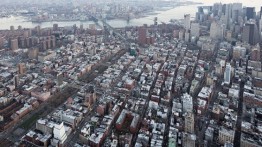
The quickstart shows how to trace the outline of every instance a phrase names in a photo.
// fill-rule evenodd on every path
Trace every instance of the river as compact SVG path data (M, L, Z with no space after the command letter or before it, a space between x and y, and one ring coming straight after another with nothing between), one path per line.
M166 23L170 21L170 19L182 19L185 13L186 14L191 14L191 17L194 17L197 10L198 5L189 5L187 6L179 6L162 11L156 11L157 14L151 15L150 15L146 17L135 19L133 19L128 22L124 20L110 20L106 21L112 26L115 27L136 26L142 25L145 24L153 24L153 19L158 16L158 20L160 24L162 22ZM79 21L57 22L56 21L50 22L34 23L26 21L25 17L19 16L16 17L12 16L8 18L1 18L0 21L0 28L1 30L6 29L10 29L11 24L12 25L16 27L20 25L24 28L32 28L38 25L40 25L42 28L51 27L56 23L61 27L68 26L73 26L75 23L78 27L82 23L85 29L87 27L94 22L90 21L81 22ZM200 3L204 3L201 5L212 5L212 4L217 2L226 3L232 3L236 2L243 3L243 6L249 6L256 7L256 11L259 11L261 6L262 6L262 1L260 0L191 0L191 1Z

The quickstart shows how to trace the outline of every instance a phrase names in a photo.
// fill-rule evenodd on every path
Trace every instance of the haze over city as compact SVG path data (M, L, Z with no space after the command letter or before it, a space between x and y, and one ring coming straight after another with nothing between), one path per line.
M1 0L0 9L0 146L37 147L166 147L262 147L262 68L261 60L262 30L262 2L257 0L107 0Z

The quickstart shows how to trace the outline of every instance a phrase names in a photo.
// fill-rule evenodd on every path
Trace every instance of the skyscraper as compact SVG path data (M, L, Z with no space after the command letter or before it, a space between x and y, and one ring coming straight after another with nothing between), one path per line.
M258 43L257 46L252 49L251 54L251 60L256 61L260 61L260 47Z
M18 49L18 39L12 39L10 43L10 48L11 50L15 50Z
M188 14L184 15L184 27L187 31L188 30L191 28L190 15L191 14Z
M224 81L226 84L230 84L231 80L231 69L232 71L230 63L227 63L226 66L224 74Z
M238 22L238 18L240 13L239 10L233 10L232 15L232 21L234 22Z
M238 22L238 17L241 16L241 15L243 11L242 7L242 3L233 3L232 8L232 17L231 17L233 22Z
M212 9L214 16L218 16L216 15L221 16L222 12L222 4L220 3L216 3L213 5L213 9Z
M19 76L17 75L16 74L14 78L14 83L16 89L19 85Z
M259 32L260 42L262 42L262 18L260 18L259 23Z
M143 26L141 27L139 27L138 30L138 43L143 44L147 43L146 42L147 29Z
M191 26L191 35L197 37L199 37L200 33L200 27L199 23L192 23Z
M190 40L190 34L187 30L187 32L185 32L185 42L189 42Z
M58 24L53 24L53 31L58 31Z
M20 24L18 27L18 30L22 30L22 26Z
M26 71L26 67L25 63L19 63L18 66L18 73L20 74L24 74Z
M14 26L10 26L10 30L13 31L14 31Z
M247 7L246 10L246 14L247 20L252 19L256 18L255 17L255 7Z
M4 37L0 37L0 50L4 45Z
M230 18L232 17L232 4L226 4L225 11L225 20L226 28L230 28L229 27Z
M259 17L261 20L262 16L262 7L261 5L260 11L259 15L260 13L260 17Z
M254 45L258 43L259 39L259 33L258 33L259 31L255 21L253 20L249 20L245 25L243 28L242 39L243 42L246 42L252 45Z
M223 37L223 30L221 26L221 25L214 21L215 22L212 22L210 29L210 37L213 39L222 39Z
M232 11L235 10L239 10L241 13L242 9L242 3L233 3L232 7Z

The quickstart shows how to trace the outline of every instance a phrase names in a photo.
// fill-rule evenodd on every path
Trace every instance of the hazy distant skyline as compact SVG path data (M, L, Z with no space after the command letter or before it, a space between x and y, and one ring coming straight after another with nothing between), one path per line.
M262 6L262 1L260 0L187 0L190 1L197 2L206 4L211 5L214 3L220 2L223 3L243 3L243 6L249 6L256 7L256 11L259 11L261 6ZM53 2L57 3L70 2L70 1L75 3L80 2L84 2L101 1L114 1L112 0L1 0L1 3L19 3L23 2L24 3L40 3ZM124 1L129 1L129 0L121 0ZM174 0L169 0L172 1L176 1ZM130 1L134 1L135 0L131 0ZM179 1L183 1L185 0L181 0ZM147 0L143 0L145 1Z
M242 6L251 7L256 7L256 11L260 11L260 7L262 6L262 1L260 0L192 0L190 1L204 3L206 5L211 5L215 3L219 3L220 2L224 4L231 3L241 3L244 5Z
M177 13L184 13L182 14L188 13L192 13L194 14L197 10L196 11L196 6L200 6L201 5L205 6L212 5L215 3L219 3L221 2L222 4L235 3L242 3L242 6L245 7L255 7L255 11L258 12L259 12L262 5L262 0L162 0L165 1L179 1L183 2L186 1L190 1L199 3L203 3L202 4L198 4L192 7L192 9L190 9L191 7L190 5L186 10L182 10ZM101 1L105 2L112 1L162 1L160 0L1 0L0 7L3 3L7 2L10 3L15 2L15 5L18 6L23 6L23 4L25 4L24 7L25 6L30 3L34 4L43 3L48 3L50 4L55 3L59 5L65 3L66 5L66 3L71 5L70 2L74 2L72 6L78 7L83 5L83 3L87 4L88 3L97 2L101 2ZM21 3L22 2L23 2L25 3ZM193 11L195 12L192 12Z

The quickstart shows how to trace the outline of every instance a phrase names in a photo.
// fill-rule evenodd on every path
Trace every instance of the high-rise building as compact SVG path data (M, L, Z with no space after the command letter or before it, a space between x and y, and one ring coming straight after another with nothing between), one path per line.
M185 33L185 42L190 42L190 35L191 35L187 30Z
M14 78L14 83L16 89L19 85L19 76L17 75L16 74Z
M39 49L37 48L30 48L28 51L28 55L29 59L37 59L39 51Z
M24 74L26 71L26 67L25 63L19 63L18 66L18 73L20 74Z
M232 6L232 17L231 17L233 22L238 22L239 15L240 17L242 14L243 9L242 8L242 3L233 3Z
M51 48L55 48L56 46L56 41L55 37L52 37L51 40Z
M262 18L260 19L259 20L259 30L261 33L262 29Z
M21 37L18 37L18 44L19 48L25 48L26 46L25 38L23 36L19 36Z
M29 31L28 30L24 30L23 35L24 38L28 38L29 36Z
M215 22L212 22L210 29L210 37L213 39L222 39L223 37L223 31L221 27L222 26L217 23L217 22L213 21Z
M220 3L215 3L213 7L213 11L212 9L214 16L218 16L216 15L221 16L222 14L222 4Z
M58 31L58 24L53 24L53 31Z
M46 38L46 41L45 39L47 49L50 49L51 47L51 37L50 36Z
M233 3L232 6L232 11L235 10L239 10L241 13L242 9L242 6L243 8L242 3Z
M184 40L184 36L185 34L184 30L180 30L179 33L179 40Z
M255 17L255 7L246 7L246 14L247 20L254 19Z
M55 124L54 127L53 131L54 137L54 138L52 142L56 147L58 143L58 146L63 145L66 139L67 139L67 135L66 135L64 123L63 122L59 124ZM59 143L56 142L59 141Z
M229 28L230 20L231 17L232 19L232 4L226 4L225 11L225 22L226 28Z
M240 15L240 14L239 10L233 10L232 15L232 21L234 22L238 22L238 18Z
M4 37L0 37L0 50L4 45Z
M40 44L41 46L41 50L43 51L47 50L46 41L44 40L42 40Z
M147 34L147 29L143 26L141 27L139 27L138 30L138 43L143 44L147 43L146 42Z
M256 61L260 61L260 47L258 43L257 46L252 49L251 54L251 60Z
M14 31L14 26L10 26L10 30L13 31Z
M37 35L41 35L42 31L41 33L41 27L39 25L35 27L36 33Z
M12 39L10 43L10 49L13 50L17 50L18 48L18 39Z
M232 31L227 31L226 34L226 38L227 40L231 40L232 36Z
M187 30L189 30L191 27L190 14L186 14L185 16L184 14L184 28Z
M200 35L200 27L199 23L192 23L191 26L191 35L197 37L201 36Z
M203 7L201 6L198 7L198 12L203 13L204 11Z
M254 45L258 43L259 41L259 31L255 21L253 20L251 20L247 22L243 28L242 37L242 41L245 42L250 43L248 44Z
M190 112L188 113L186 113L185 118L185 129L184 127L185 131L184 129L185 132L193 134L194 132L194 114Z
M260 18L259 23L259 32L260 42L262 42L262 18Z
M247 50L245 47L239 46L235 46L233 49L233 59L236 59L245 58Z
M18 27L18 30L22 30L22 26L20 24Z
M260 17L259 17L261 20L262 16L262 7L261 5L260 11L259 15L260 13Z
M232 71L230 63L227 63L226 66L224 74L224 81L226 84L230 84L231 80L231 69Z

